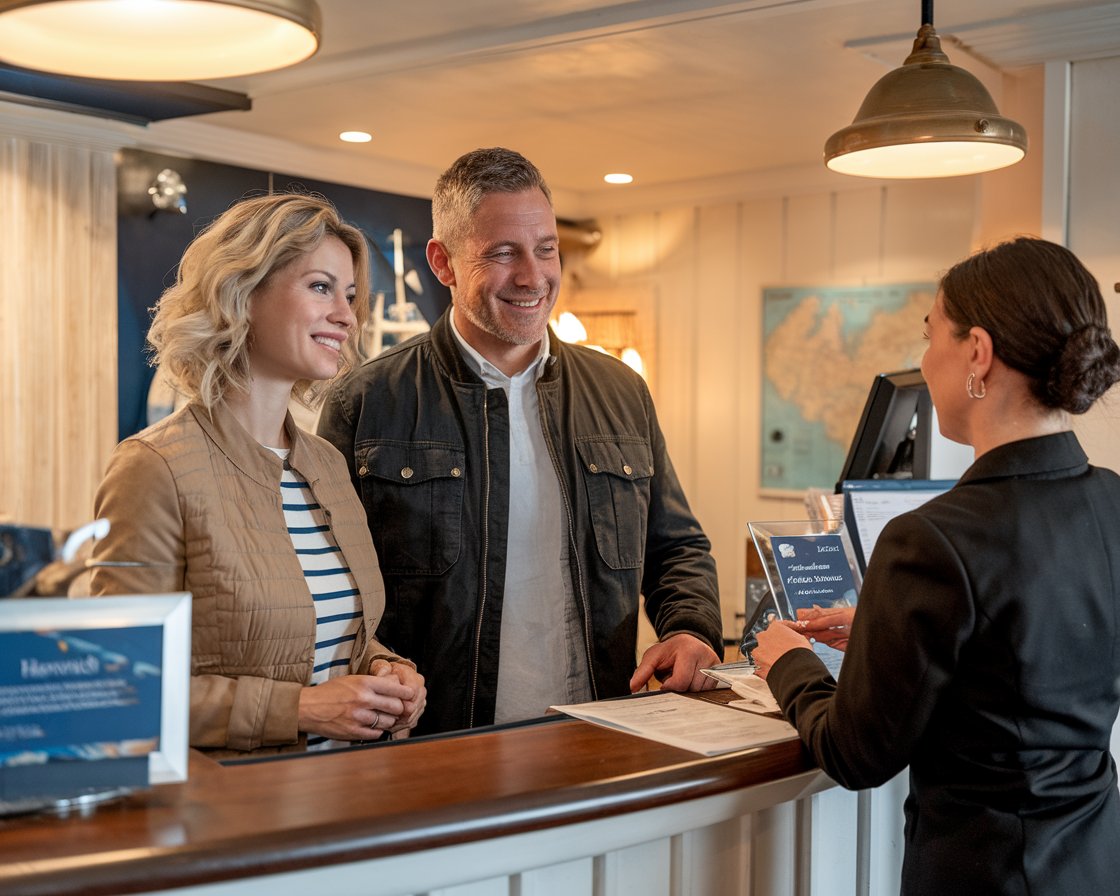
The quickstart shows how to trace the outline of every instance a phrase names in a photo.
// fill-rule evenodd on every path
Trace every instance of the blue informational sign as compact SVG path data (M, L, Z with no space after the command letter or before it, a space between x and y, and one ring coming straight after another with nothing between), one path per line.
M786 596L792 610L803 608L854 605L858 596L843 542L840 534L817 534L801 536L775 536L772 540L775 560Z
M797 610L816 607L855 606L858 592L842 537L838 534L814 534L810 535L787 536L773 535L771 542L775 563L790 610L795 619ZM838 677L843 653L818 642L814 642L814 651L825 663L834 677Z
M0 766L21 766L67 759L95 760L145 756L159 748L161 725L163 626L143 625L126 628L0 632Z

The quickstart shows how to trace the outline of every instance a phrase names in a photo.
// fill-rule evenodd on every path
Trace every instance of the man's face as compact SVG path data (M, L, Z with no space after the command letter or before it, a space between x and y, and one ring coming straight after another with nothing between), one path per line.
M557 299L561 273L555 215L545 195L538 188L516 193L491 193L483 199L460 246L450 256L443 244L429 245L429 260L440 281L451 287L456 314L456 324L464 338L486 358L494 354L508 356L511 347L536 345L545 336L549 318Z

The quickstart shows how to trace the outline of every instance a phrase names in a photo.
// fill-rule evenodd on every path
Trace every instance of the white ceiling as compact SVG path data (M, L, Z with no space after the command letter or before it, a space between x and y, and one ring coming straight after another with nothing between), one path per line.
M539 165L554 189L587 196L624 188L604 186L602 176L609 171L629 171L640 185L660 185L697 178L715 178L818 162L828 134L848 124L871 84L905 58L921 18L919 0L637 0L609 3L592 0L319 0L324 20L322 48L313 59L287 70L213 83L250 94L253 110L205 115L204 123L359 159L404 163L439 173L460 153L479 146L504 145L520 150ZM1120 54L1120 3L1042 0L939 0L934 21L951 61L981 75L1063 58L1087 58ZM373 142L351 147L337 141L339 131L354 129L372 132Z

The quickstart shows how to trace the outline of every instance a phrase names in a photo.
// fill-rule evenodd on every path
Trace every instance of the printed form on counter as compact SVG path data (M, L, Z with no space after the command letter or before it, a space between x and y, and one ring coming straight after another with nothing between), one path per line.
M708 756L749 749L798 738L796 730L786 721L709 702L705 700L667 692L660 692L653 695L554 707L552 709L585 721Z

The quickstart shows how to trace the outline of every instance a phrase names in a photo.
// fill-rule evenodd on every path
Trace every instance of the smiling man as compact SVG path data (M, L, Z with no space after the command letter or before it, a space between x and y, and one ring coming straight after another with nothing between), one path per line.
M452 294L452 305L430 331L367 362L327 398L318 431L344 452L367 515L387 587L387 604L378 638L414 660L428 681L428 707L417 733L452 730L543 715L550 705L616 696L641 688L655 674L665 688L684 691L709 686L700 669L717 662L722 636L715 567L708 540L692 514L673 469L644 380L620 362L599 352L558 342L548 327L561 277L556 221L549 189L537 168L516 152L495 147L465 154L440 177L433 196L433 238L427 246L428 264ZM660 639L635 666L639 593Z

